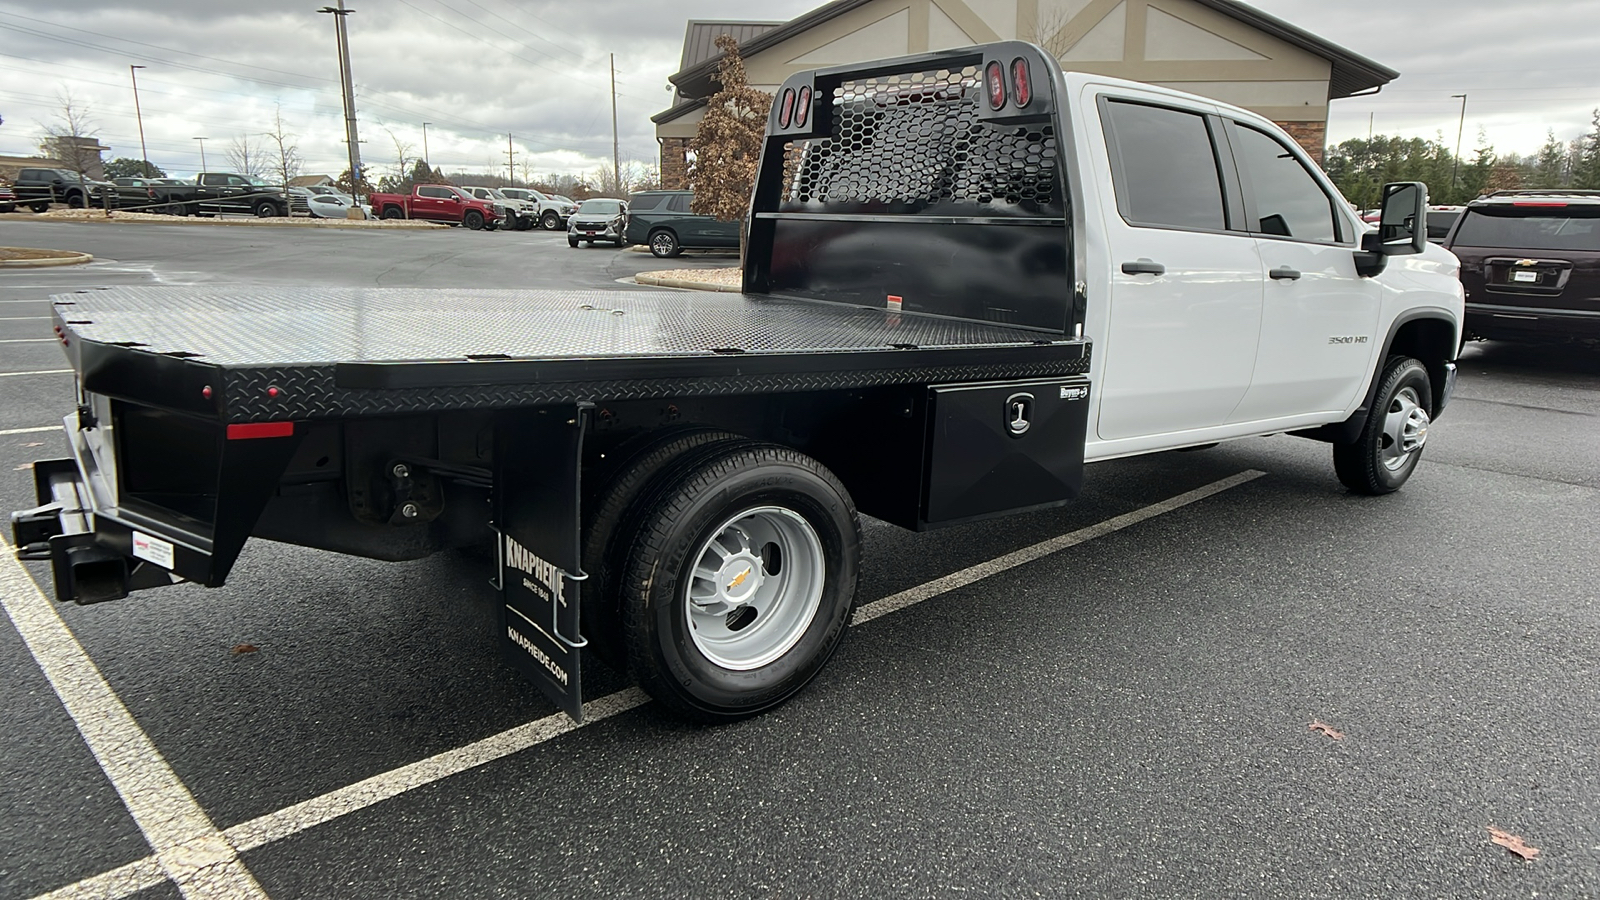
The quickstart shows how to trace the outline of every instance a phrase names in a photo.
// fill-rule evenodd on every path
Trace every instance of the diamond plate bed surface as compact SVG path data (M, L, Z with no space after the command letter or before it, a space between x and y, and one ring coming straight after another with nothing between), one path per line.
M708 356L734 349L753 354L795 354L883 349L906 344L928 349L1028 344L1065 337L1031 330L819 302L723 294L688 294L672 292L406 289L314 289L209 286L203 287L115 288L55 296L58 313L82 339L162 354L181 353L215 365L252 368L358 362L442 361L501 355L517 359L647 358Z

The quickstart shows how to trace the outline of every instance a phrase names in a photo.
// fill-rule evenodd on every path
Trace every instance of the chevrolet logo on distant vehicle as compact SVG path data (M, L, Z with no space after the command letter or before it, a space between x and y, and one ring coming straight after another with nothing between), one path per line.
M1521 259L1516 262L1514 266L1523 267L1529 267L1534 266L1538 263L1532 259Z

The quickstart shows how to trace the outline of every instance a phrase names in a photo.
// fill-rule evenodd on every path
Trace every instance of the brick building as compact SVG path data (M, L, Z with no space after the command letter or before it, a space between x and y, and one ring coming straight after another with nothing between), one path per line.
M689 22L679 72L669 78L676 88L673 106L652 117L661 149L661 176L666 187L683 187L687 145L716 86L712 79L719 55L713 42L718 33L738 37L751 84L772 92L794 71L1007 39L1028 39L1056 54L1066 69L1160 84L1250 109L1279 123L1319 161L1324 148L1330 101L1379 90L1399 73L1235 0L836 0L787 22Z

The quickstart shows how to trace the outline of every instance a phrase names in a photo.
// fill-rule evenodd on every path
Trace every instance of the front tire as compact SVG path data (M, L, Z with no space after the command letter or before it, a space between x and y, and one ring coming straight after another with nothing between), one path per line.
M569 236L568 241L569 247L574 248L578 248L579 242L577 238Z
M482 214L475 210L468 210L463 217L463 223L469 230L481 230L484 226L484 218Z
M1431 419L1432 393L1427 369L1420 361L1409 357L1394 357L1387 362L1381 374L1373 405L1359 437L1353 443L1333 445L1334 467L1340 482L1353 492L1366 495L1382 495L1398 490L1415 470L1424 448Z
M765 712L792 698L815 677L838 647L847 628L858 576L861 538L857 512L842 484L820 463L795 451L774 445L735 443L666 475L644 506L620 585L625 640L630 671L653 698L686 718L707 723L731 722Z
M561 223L559 215L553 211L546 211L540 220L540 223L545 230L554 231L560 229Z
M279 215L278 207L270 201L263 200L255 205L253 209L255 215L259 218L272 218Z

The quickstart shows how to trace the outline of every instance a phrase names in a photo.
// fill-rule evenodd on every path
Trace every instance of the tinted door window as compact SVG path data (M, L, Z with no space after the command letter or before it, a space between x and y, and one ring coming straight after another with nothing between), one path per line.
M1111 100L1106 103L1108 139L1119 212L1131 224L1198 229L1221 230L1226 228L1222 184L1208 125L1204 115L1179 110Z
M669 211L687 214L691 212L690 208L692 200L692 196L687 194L677 194L671 196L668 205Z
M641 212L656 209L668 195L656 194L633 194L630 198L630 209L635 212Z
M1234 150L1241 177L1251 186L1254 197L1251 230L1258 233L1315 241L1332 242L1338 240L1331 199L1293 153L1278 140L1256 129L1241 125L1232 132L1235 138Z

